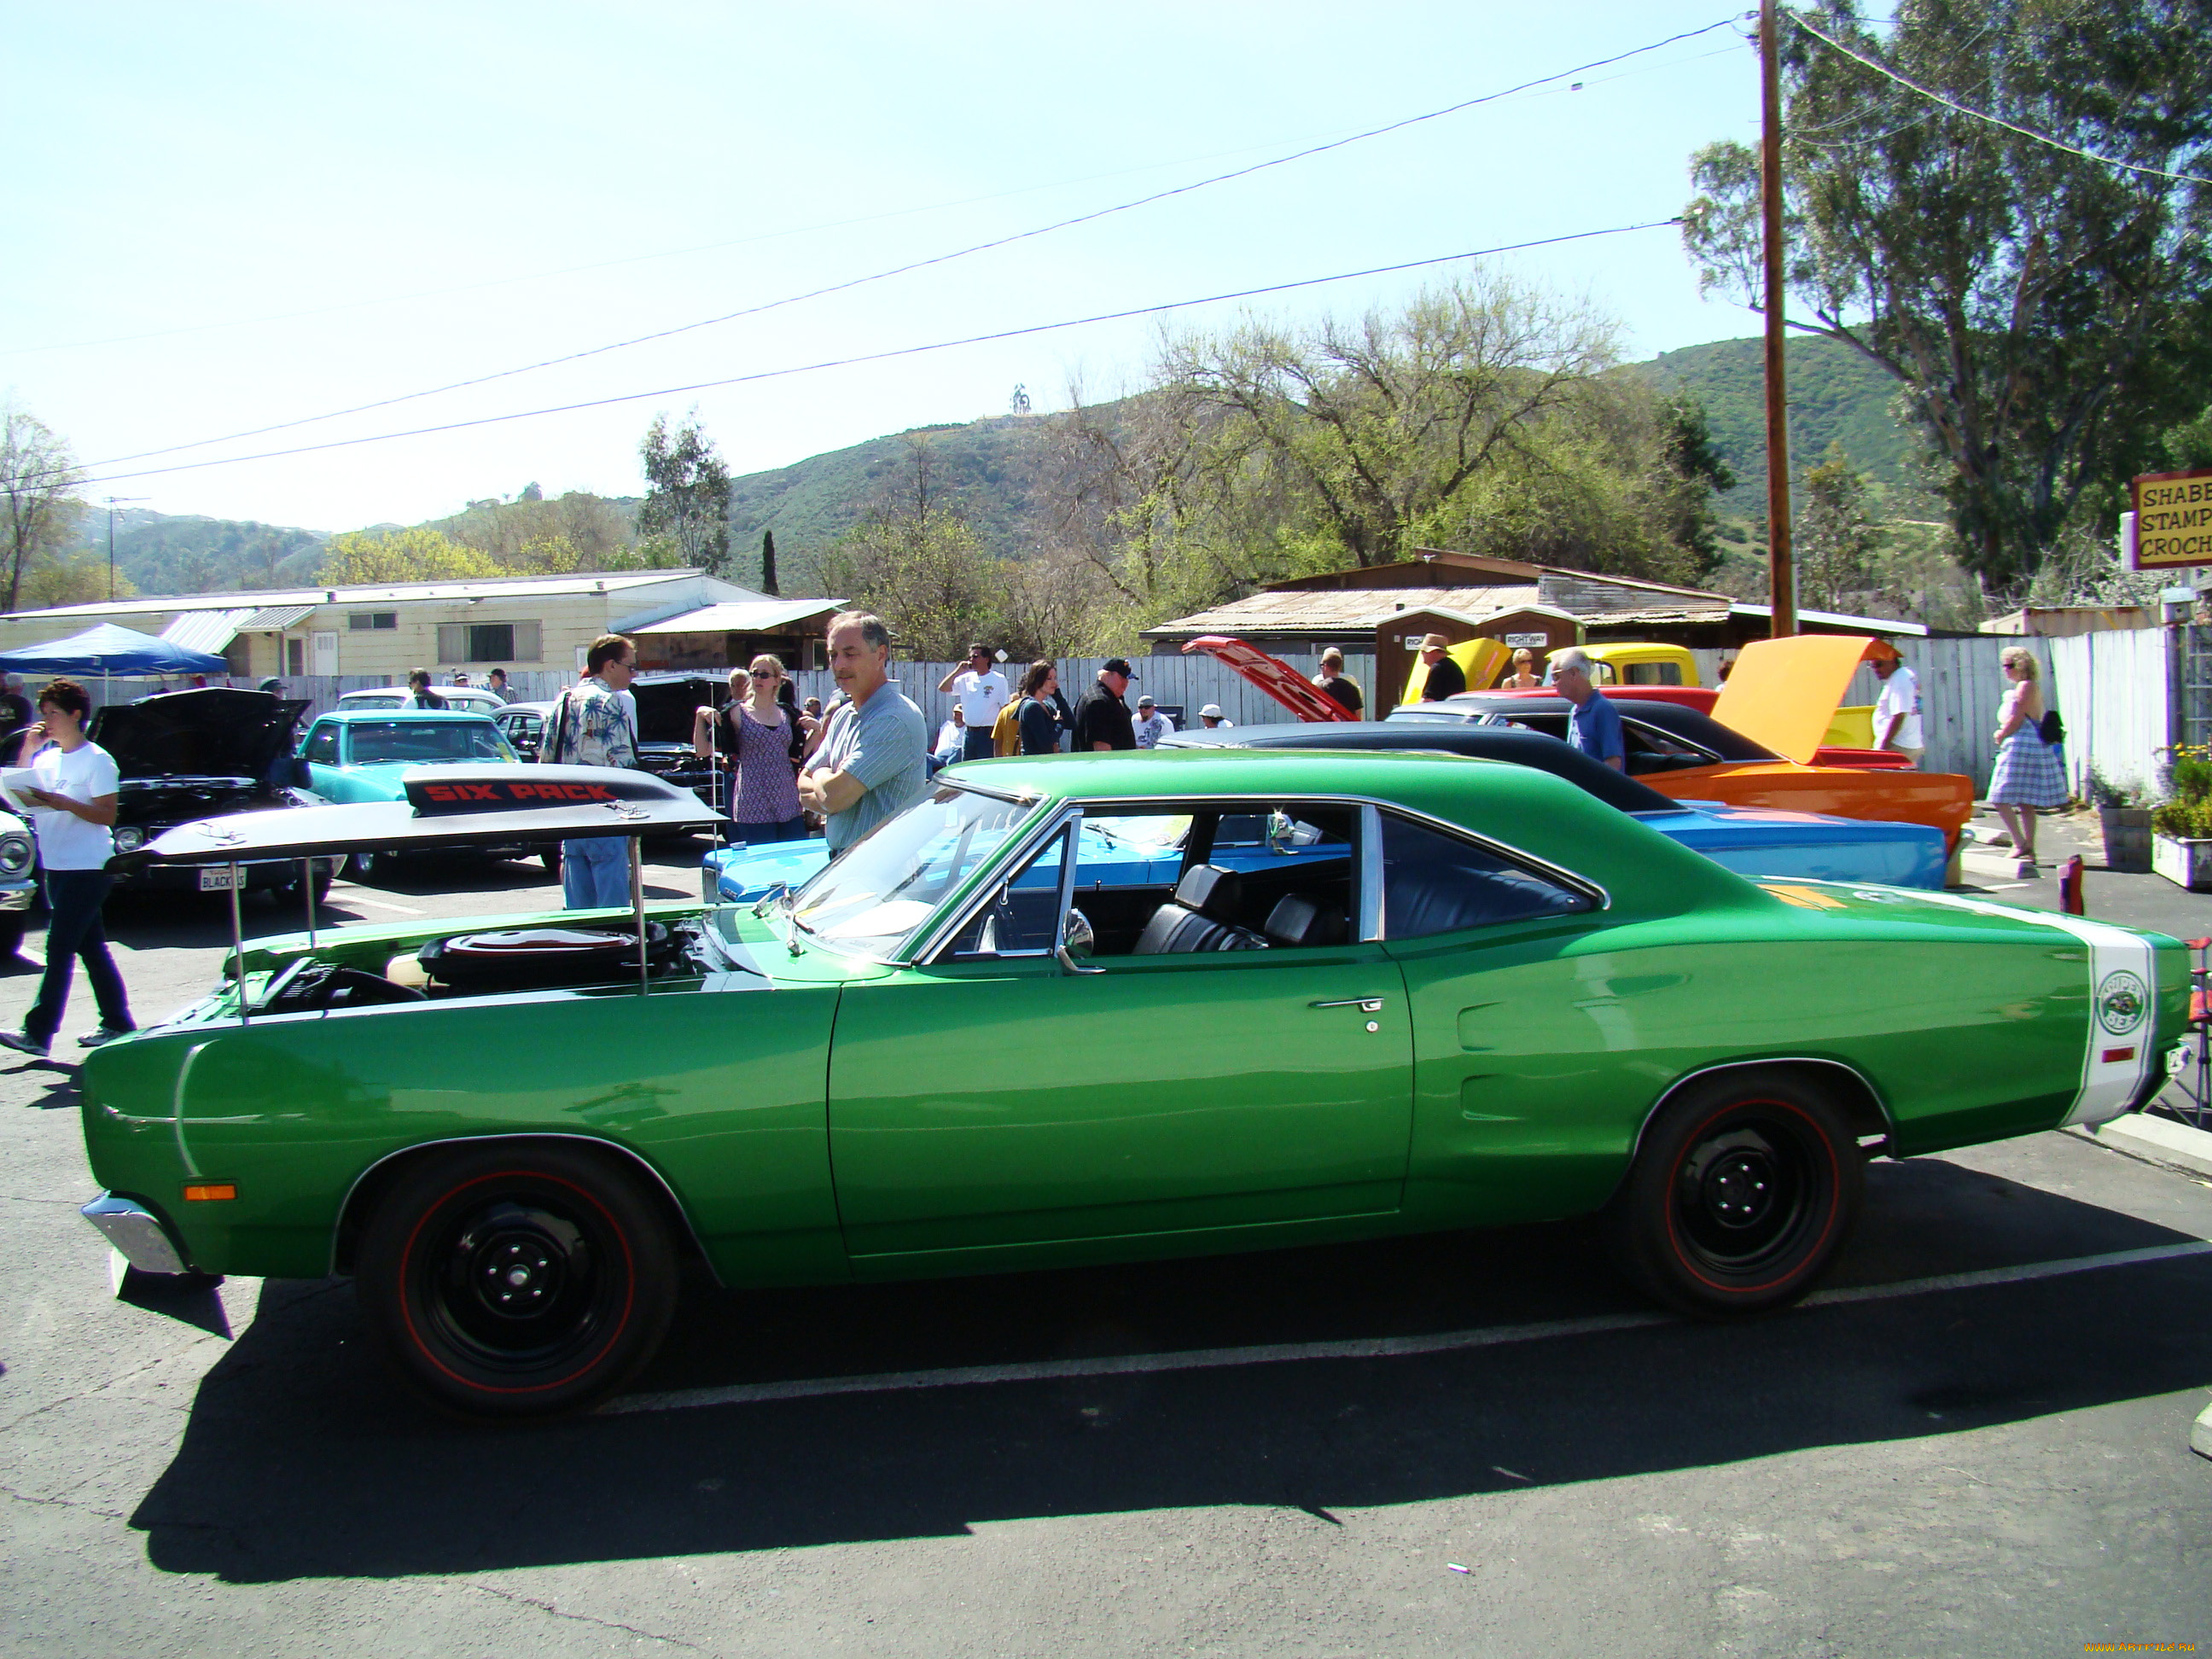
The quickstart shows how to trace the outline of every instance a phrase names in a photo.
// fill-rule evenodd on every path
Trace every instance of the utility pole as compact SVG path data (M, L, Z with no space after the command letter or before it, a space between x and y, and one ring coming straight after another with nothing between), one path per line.
M1761 0L1759 29L1763 125L1761 154L1765 296L1765 380L1770 573L1771 635L1778 638L1794 635L1797 631L1791 527L1789 449L1784 365L1784 265L1781 143L1782 121L1778 58L1777 0Z
M146 501L150 497L120 497L110 495L104 498L107 514L108 599L112 604L116 599L116 574L114 542L114 528L115 509L118 504Z

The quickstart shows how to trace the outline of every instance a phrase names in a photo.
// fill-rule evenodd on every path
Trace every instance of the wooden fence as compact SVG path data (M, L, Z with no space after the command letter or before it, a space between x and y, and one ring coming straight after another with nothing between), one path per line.
M2027 644L2045 664L2046 690L2069 728L2065 761L2076 795L2086 795L2088 769L2124 787L2154 787L2169 742L2170 652L2165 630L2154 629L2056 639L1990 636L1907 641L1901 649L1920 679L1927 770L1965 773L1974 780L1978 794L1986 787L1994 757L1993 733L2006 688L1999 656L2008 645ZM1200 708L1215 702L1238 726L1290 720L1289 713L1210 657L1194 654L1133 659L1139 677L1128 700L1148 692L1185 727L1197 725ZM957 664L894 661L893 674L905 693L922 708L933 734L951 715L952 697L936 687ZM334 706L342 692L391 684L380 676L290 678L288 692L311 702L310 716ZM1393 707L1409 664L1391 663L1391 684L1376 695L1375 658L1363 653L1346 656L1346 671L1367 696L1370 714ZM521 702L549 699L575 678L569 670L516 672L510 676L509 698ZM177 687L178 680L119 679L87 682L96 705ZM1060 689L1072 702L1093 684L1105 658L1083 658L1059 663ZM793 675L798 695L830 700L836 684L828 671L805 671ZM1846 705L1872 704L1880 682L1862 667L1845 696ZM1719 653L1694 652L1705 683L1714 684ZM1318 655L1286 655L1283 659L1309 677L1318 669ZM1016 682L1024 665L1009 663L1009 684Z

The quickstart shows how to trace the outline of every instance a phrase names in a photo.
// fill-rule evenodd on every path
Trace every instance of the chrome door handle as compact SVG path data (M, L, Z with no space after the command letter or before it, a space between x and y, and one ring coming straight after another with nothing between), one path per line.
M1361 997L1350 999L1312 1001L1309 1006L1315 1009L1354 1007L1369 1013L1379 1012L1383 1007L1384 999L1378 997Z

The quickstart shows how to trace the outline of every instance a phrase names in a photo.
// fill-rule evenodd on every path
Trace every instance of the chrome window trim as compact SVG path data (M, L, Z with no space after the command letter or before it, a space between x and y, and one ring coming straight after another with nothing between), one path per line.
M1054 956L1064 931L1077 844L1073 841L1063 856L1063 870L1057 891L1060 901L1052 945L1031 949L998 951L963 957L952 953L951 947L968 926L1005 886L1002 880L990 880L971 893L951 928L934 951L916 953L915 961L931 961L933 966L963 961L1027 960ZM1054 821L1064 836L1070 828L1079 837L1082 815L1079 810L1054 815ZM1048 835L1006 875L1006 881L1048 848L1054 836Z
M833 856L823 867L787 896L786 921L796 937L802 937L811 945L839 956L893 968L909 968L927 958L942 944L945 930L934 916L902 938L903 954L880 955L863 950L848 948L798 927L791 914L800 896L839 861ZM953 789L1018 806L1035 806L1043 797L1032 788L1006 789L984 787L975 782L941 775L927 786L930 795L939 787ZM960 906L981 890L965 885L947 903ZM987 858L969 878L970 884L988 873L996 862ZM1026 848L1027 840L1018 837L1012 845ZM1006 856L1006 848L1000 848L1000 857Z
M1387 802L1376 803L1379 808L1454 837L1542 874L1592 900L1595 912L1609 911L1612 898L1607 890L1592 879L1540 857L1417 809Z
M1382 820L1380 809L1372 802L1363 804L1360 813L1360 858L1358 897L1358 937L1362 942L1379 942L1382 937L1382 889L1383 863L1380 851Z
M1611 894L1601 884L1541 857L1402 803L1364 795L1327 792L1271 790L1243 796L1223 791L1061 800L1057 810L1045 817L1046 828L1035 837L1037 842L1071 816L1079 821L1086 814L1105 815L1125 808L1178 806L1193 811L1233 803L1279 804L1285 800L1361 809L1362 840L1369 844L1358 848L1363 942L1381 939L1381 862L1378 822L1370 837L1366 816L1386 811L1450 836L1540 873L1591 899L1595 913L1611 909ZM949 902L957 914L945 913L909 938L920 941L903 960L887 961L887 966L908 967L930 959L967 919L981 891L971 887ZM1373 848L1376 899L1372 934L1366 929L1369 847ZM1030 842L1024 840L1010 855L1002 848L1001 858L1027 859ZM994 866L987 864L977 874L986 877Z
M996 857L984 860L963 887L928 921L907 938L905 952L900 958L871 958L902 969L933 961L981 903L996 881L995 870L1017 868L1072 818L1080 819L1081 805L1062 800L1054 809L1038 814L1038 823L1000 848ZM1037 797L997 791L972 790L1012 805L1032 805ZM946 787L969 788L968 785L951 783Z

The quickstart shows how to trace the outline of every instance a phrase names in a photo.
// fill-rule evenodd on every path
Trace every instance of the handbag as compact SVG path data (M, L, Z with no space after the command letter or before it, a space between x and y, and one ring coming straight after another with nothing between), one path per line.
M2043 742L2048 746L2057 746L2063 744L2066 735L2063 723L2057 710L2054 708L2045 712L2039 725L2039 733Z

